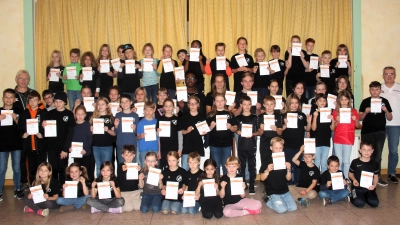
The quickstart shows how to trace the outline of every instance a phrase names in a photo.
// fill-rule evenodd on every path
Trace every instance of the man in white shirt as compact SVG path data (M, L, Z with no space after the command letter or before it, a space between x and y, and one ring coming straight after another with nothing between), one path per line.
M388 66L383 69L383 76L384 82L381 87L381 96L387 99L392 107L392 111L393 119L390 121L387 120L386 125L386 131L388 139L389 156L388 159L388 168L389 180L393 183L397 184L398 180L396 177L396 169L398 162L398 149L400 134L400 84L395 81L396 75L396 71L394 67Z

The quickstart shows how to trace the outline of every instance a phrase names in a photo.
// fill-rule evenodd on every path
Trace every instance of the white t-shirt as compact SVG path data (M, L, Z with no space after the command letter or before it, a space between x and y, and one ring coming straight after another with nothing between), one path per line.
M381 88L382 92L381 92L380 96L386 98L389 102L392 109L392 113L393 119L390 121L387 120L386 125L389 126L400 126L400 84L396 82L391 88L389 88L383 83L382 82Z

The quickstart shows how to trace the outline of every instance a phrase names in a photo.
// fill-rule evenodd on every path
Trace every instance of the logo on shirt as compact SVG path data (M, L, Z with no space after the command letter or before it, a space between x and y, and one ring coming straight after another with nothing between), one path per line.
M359 165L357 165L357 167L361 167L363 165L361 164Z
M68 118L69 120L68 116L64 116L63 119L64 122L68 122Z
M104 123L108 123L106 124L110 123L110 121L107 117L105 120L104 118Z
M309 176L313 176L314 175L314 171L309 171Z
M171 122L175 125L177 125L177 120L172 120Z
M47 193L50 193L51 192L51 188L50 187L47 191Z
M280 62L280 66L284 66L284 62Z
M302 115L298 115L298 119L301 120L303 120L303 116Z
M230 119L230 115L228 113L227 115L227 119Z
M249 63L250 61L250 59L248 58L246 58L246 62Z
M178 182L182 181L182 176L180 175L179 174L176 178L177 183Z
M332 70L331 74L335 73L335 69L332 69Z

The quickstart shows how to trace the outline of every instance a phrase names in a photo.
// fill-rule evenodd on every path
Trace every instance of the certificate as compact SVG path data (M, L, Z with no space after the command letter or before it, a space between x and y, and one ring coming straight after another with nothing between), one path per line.
M264 131L272 131L272 130L271 126L275 126L275 115L263 115L264 123Z
M138 163L125 163L125 164L127 167L126 179L129 180L138 180Z
M318 69L318 63L319 57L317 56L311 56L310 58L310 62L309 66L310 70L311 68L314 69Z
M134 118L132 117L123 117L121 118L122 132L125 133L133 133L133 131L132 126L134 122Z
M184 191L184 194L183 207L194 207L196 202L195 199L195 191Z
M187 92L187 87L185 86L181 87L176 87L177 102L178 101L184 100L182 101L186 102L188 101Z
M315 154L316 152L316 145L315 138L304 138L304 154Z
M298 128L298 113L287 113L287 128Z
M149 170L147 178L146 183L154 186L158 186L161 172L161 169L153 168L149 168Z
M121 62L120 63L120 58L115 58L117 59L112 59L111 62L112 66L114 70L118 71L120 70L120 66Z
M320 77L323 78L329 78L330 76L329 69L329 65L320 65Z
M241 137L252 137L253 125L251 124L242 124L241 131Z
M84 97L83 100L84 106L87 112L94 112L94 107L93 105L94 101L94 97Z
M37 118L33 119L27 119L26 122L26 127L27 131L26 132L30 135L35 135L39 133L38 120Z
M302 49L302 43L292 43L292 56L300 56L300 53Z
M236 177L234 178L230 178L231 190L231 195L240 195L244 194L243 182L243 178L241 177Z
M280 72L281 70L280 68L278 59L274 59L274 60L269 61L269 63L271 70L273 70L275 72Z
M207 197L216 196L215 181L215 179L204 179L203 181L202 179L204 192L204 197Z
M140 117L144 117L144 102L139 102L141 103L134 103L134 107L136 108L136 112L139 118Z
M182 66L178 67L175 67L175 79L185 80L185 76L184 67ZM172 97L171 95L170 97Z
M41 202L45 202L47 200L44 197L44 193L41 185L37 185L37 186L30 187L30 191L32 195L33 202L36 204Z
M275 170L279 170L286 169L285 154L284 152L275 152L277 153L272 153L273 165L273 169Z
M373 180L374 174L372 172L362 171L361 174L360 183L360 187L363 187L368 189L373 184Z
M275 98L276 104L274 110L282 110L282 95L274 95L276 96L272 96Z
M136 69L135 60L125 60L125 73L128 74L134 74L136 73Z
M347 64L346 63L348 60L348 56L346 55L339 55L338 57L338 61L339 63L338 68L347 68Z
M259 71L261 76L266 75L270 75L268 68L269 66L268 67L268 62L259 62Z
M216 130L219 131L227 130L227 115L216 115Z
M64 189L64 197L67 198L77 198L78 186L78 182L80 181L65 181L65 184L69 185Z
M336 104L337 96L330 94L328 94L327 100L328 104L328 108L334 109L336 108Z
M246 59L243 54L238 54L240 55L236 55L235 58L239 67L248 66L248 64L246 60Z
M344 185L343 176L342 172L337 172L335 173L331 173L332 190L339 190L344 189Z
M155 141L156 139L156 126L155 124L153 125L145 125L144 128L145 137L145 141Z
M331 108L320 108L320 116L319 114L320 123L331 123L331 119L327 117L330 115L331 115Z
M1 115L5 115L5 119L4 119L0 122L1 124L1 126L12 126L13 124L13 117L12 119L13 110L1 110Z
M93 134L104 134L104 118L93 118Z
M219 71L222 70L226 70L226 57L224 56L221 57L217 56L216 59L216 67L217 69L215 70Z
M82 80L85 81L92 81L92 75L93 75L92 71L92 67L83 67L82 70L82 76L83 74Z
M74 66L72 67L66 67L67 73L67 79L76 79L77 74L76 69L76 67Z
M206 133L210 132L210 130L208 125L206 121L201 121L203 122L200 122L194 125L196 126L199 133L201 136L203 133L204 132L208 132Z
M144 58L143 61L143 71L146 72L152 72L154 70L153 65L154 61L153 63L153 58Z
M233 104L235 100L236 94L236 92L228 91L226 91L225 94L226 102L227 100L226 105L228 105L229 106Z
M247 96L251 98L252 106L255 106L257 103L257 91L247 91Z
M371 103L370 112L373 113L381 113L382 111L382 99L380 98L371 98Z
M174 71L173 68L173 62L171 58L166 58L168 59L164 59L162 60L163 64L163 68L165 73L173 72Z
M111 103L111 102L109 103L111 110L111 111L114 117L115 117L116 113L117 115L118 109L120 104L117 102L113 102Z
M351 108L340 108L340 120L339 122L343 124L347 124L351 123Z
M110 182L98 182L97 185L99 199L110 199L111 197L111 191L112 191L110 187Z
M305 115L309 115L311 111L311 104L302 104L302 111Z
M49 81L54 82L59 82L59 76L58 78L57 73L60 73L60 69L56 69L52 68L51 70L50 68L50 76Z
M171 135L171 121L159 121L159 127L161 130L159 133L159 137L170 137Z
M166 184L166 192L165 199L169 199L176 200L178 199L178 192L179 182L167 181Z
M110 72L110 61L108 60L100 60L100 73L106 73Z
M189 61L198 62L199 62L200 50L199 48L190 48L190 56L189 54L190 58Z
M75 158L82 158L83 142L72 142L71 145L71 149L72 151L70 153L70 157Z
M44 127L45 137L57 137L57 127L56 120L46 120L46 126Z

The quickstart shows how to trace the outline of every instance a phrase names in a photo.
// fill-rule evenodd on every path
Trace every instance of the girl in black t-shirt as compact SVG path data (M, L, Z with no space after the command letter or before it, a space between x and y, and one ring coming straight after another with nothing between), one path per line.
M351 104L354 109L354 96L352 92L351 85L350 87L350 82L348 77L344 75L342 75L337 78L336 83L334 94L337 96L338 96L339 92L344 91L346 91L350 93L351 97Z
M288 95L294 92L290 89L295 81L302 81L304 80L305 68L309 68L309 63L305 60L305 56L307 52L303 50L300 51L300 56L293 56L292 53L292 45L296 43L301 43L301 38L297 35L293 35L291 38L291 45L287 51L285 53L285 61L287 61L289 68L286 78L286 96L290 96Z
M296 94L299 99L301 104L308 104L308 100L305 96L304 92L305 88L304 83L301 81L295 81L297 82L293 83L292 88L293 93Z
M350 58L348 48L345 44L340 44L337 48L336 55L337 53L337 58L332 59L330 63L330 66L335 67L337 76L344 75L350 78L352 70ZM347 56L348 58L346 62L347 68L339 68L339 60L338 60L341 55Z
M230 68L231 66L232 71L234 74L234 91L237 92L241 91L243 89L241 83L242 79L242 75L246 72L252 72L252 68L254 67L254 60L252 56L248 54L247 53L247 49L246 49L248 44L247 39L243 37L239 37L237 41L238 53L237 53L231 57ZM247 63L247 66L239 66L239 64L237 61L236 57L242 55Z
M97 71L98 69L100 76L100 91L99 96L106 97L108 96L108 91L111 86L113 86L113 78L117 77L117 75L118 71L113 69L111 62L112 56L111 58L111 53L110 46L107 44L103 44L100 48L98 57L96 61L98 65ZM101 73L101 68L103 67L109 67L109 72L105 73ZM103 61L107 63L102 64L101 61ZM105 61L107 60L108 62Z
M229 68L230 61L224 56L225 54L225 50L226 46L225 43L220 42L215 45L215 50L217 57L221 57L219 58L221 59L215 58L211 60L209 58L206 62L205 68L204 69L207 75L212 75L211 78L211 85L213 85L215 80L215 76L218 74L222 74L224 78L224 80L228 81L228 76L232 76L232 71L230 67ZM225 70L218 70L218 61L220 60L224 60L226 65L224 66L226 66ZM229 89L229 82L226 82L226 89L230 90Z
M196 86L197 90L200 94L204 92L204 76L205 72L204 67L206 64L206 60L208 59L204 55L202 51L202 43L198 40L193 40L191 43L191 48L194 48L199 50L199 60L197 61L190 61L190 59L189 55L186 55L184 62L183 60L184 69L185 73L190 72L192 72L195 76L197 81Z
M54 93L59 92L63 92L64 90L64 83L62 82L63 78L62 77L63 71L65 68L62 64L61 54L59 50L54 50L51 55L51 61L49 65L47 66L46 71L46 77L48 81L49 79L49 84L48 89L49 89ZM60 71L58 72L57 70L56 75L58 77L58 81L50 81L51 73L51 69L55 69Z
M165 88L168 90L168 95L173 99L176 93L176 83L180 83L180 80L175 77L174 71L166 72L165 72L163 64L165 62L162 60L170 60L170 64L171 63L173 68L178 67L178 63L177 61L172 59L172 55L173 49L172 51L172 46L166 43L163 47L162 52L163 54L159 61L157 71L160 75L160 87Z
M97 66L92 52L88 51L83 54L80 60L80 63L82 67L82 69L80 72L79 83L83 86L88 85L90 88L92 93L96 93L94 95L95 97L99 97L100 82L100 78L99 73L96 67ZM84 76L85 68L89 68L91 76L91 80L83 80Z

